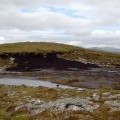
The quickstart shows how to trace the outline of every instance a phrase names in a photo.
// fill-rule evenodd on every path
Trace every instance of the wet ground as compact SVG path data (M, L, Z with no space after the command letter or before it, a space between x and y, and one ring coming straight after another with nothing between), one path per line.
M115 70L111 70L95 69L86 70L72 71L58 71L50 69L42 69L42 70L31 72L11 72L1 71L0 74L0 78L1 78L5 81L6 77L7 79L6 83L8 80L9 79L9 84L11 80L11 84L17 77L17 79L19 78L30 77L25 81L32 85L33 80L32 82L31 78L35 78L38 82L39 79L39 82L42 80L44 83L44 81L48 81L52 83L51 85L50 83L51 87L54 82L56 87L56 83L58 84L62 84L68 86L83 88L96 88L105 87L117 89L120 89L120 72ZM40 83L33 81L35 84L39 86L40 86ZM16 78L14 79L10 79L11 78Z
M59 85L55 83L49 82L50 81L37 80L33 78L0 78L0 84L3 85L11 85L20 86L20 85L32 87L40 87L55 88L70 89L75 89L73 88L77 89L78 88L68 86L66 85Z

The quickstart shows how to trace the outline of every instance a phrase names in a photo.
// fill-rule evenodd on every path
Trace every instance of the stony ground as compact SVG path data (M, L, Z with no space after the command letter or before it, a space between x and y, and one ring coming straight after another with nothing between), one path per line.
M116 90L104 88L98 89L83 89L79 90L73 89L52 89L41 87L35 87L37 88L22 86L5 86L1 85L0 88L0 120L120 120L120 90Z

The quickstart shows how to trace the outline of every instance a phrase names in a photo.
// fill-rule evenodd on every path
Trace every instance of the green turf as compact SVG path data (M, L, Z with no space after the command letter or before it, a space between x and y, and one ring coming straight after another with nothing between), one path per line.
M42 52L49 52L53 51L62 52L67 52L72 50L79 49L78 47L74 47L69 45L61 44L44 42L27 42L23 43L18 43L4 44L0 45L0 53L6 52L9 53L24 52L33 52L37 53Z

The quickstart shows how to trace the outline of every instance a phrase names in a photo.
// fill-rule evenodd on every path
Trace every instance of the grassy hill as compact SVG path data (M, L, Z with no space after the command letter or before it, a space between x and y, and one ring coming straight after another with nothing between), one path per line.
M5 44L0 45L0 54L9 54L7 53L14 54L16 53L21 54L32 53L37 54L42 53L44 54L52 52L59 52L63 53L60 57L67 59L79 61L86 62L88 62L103 65L111 65L119 68L120 66L120 54L116 54L107 52L103 52L99 51L91 50L78 47L64 44L53 43L43 42L25 42L21 43L17 43ZM0 60L0 64L3 64L3 60ZM5 60L4 63L6 64Z
M59 52L70 52L68 51L79 49L79 48L68 45L62 44L53 43L45 42L21 42L23 43L18 43L4 44L0 45L0 53L6 52L7 53L24 53L22 52L30 53L32 52L37 53L41 53L45 52L45 53L54 51Z

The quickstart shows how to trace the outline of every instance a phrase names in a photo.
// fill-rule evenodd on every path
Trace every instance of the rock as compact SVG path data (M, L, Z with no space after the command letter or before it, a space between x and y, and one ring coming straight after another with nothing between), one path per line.
M10 57L10 64L14 64L15 57L14 59L14 57Z
M7 91L2 93L6 96L13 96L17 93L15 91L11 91L7 90Z
M100 99L100 95L98 93L94 93L92 96L92 100L97 101Z
M29 103L31 103L36 105L39 104L37 105L42 104L45 102L39 99L33 98L29 100Z
M15 110L16 111L22 108L27 108L28 111L33 115L37 114L47 109L49 109L53 111L63 111L61 112L66 111L79 111L92 112L99 107L99 105L88 100L79 98L66 98L62 99L59 99L55 101L49 102L47 103L42 101L38 99L37 100L35 99L31 100L33 101L29 101L29 103L25 104L23 104L19 106L16 107Z
M38 99L33 98L29 100L28 103L24 104L26 103L19 104L17 107L16 106L14 111L18 111L20 109L25 108L32 114L36 114L43 111L44 110L45 110L42 106L44 103L45 105L45 102L39 99ZM40 112L35 112L38 111Z
M120 100L112 100L108 101L104 101L106 102L104 104L110 107L111 111L120 111Z
M74 89L79 91L77 92L82 91L83 91L87 88L76 88Z
M91 101L93 99L90 97L85 97L86 100Z
M77 99L73 98L67 98L65 99L60 99L52 103L51 102L51 107L50 108L57 111L64 111L69 110L76 111L80 110L84 111L91 112L99 107L99 105L97 104L95 104L91 101L85 100L87 99L75 98Z
M108 99L111 93L110 92L106 92L102 94L101 99L105 100L109 100Z
M111 95L109 96L109 100L116 99L120 99L120 94L114 94L116 95Z
M80 110L79 106L71 105L69 106L69 110L74 111L79 111Z
M16 106L14 110L14 112L15 112L21 109L26 107L26 106L22 104L17 106Z
M111 93L110 92L106 92L102 94L102 97L106 97L110 96Z

